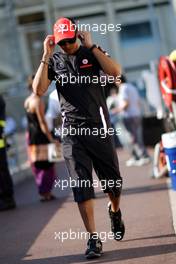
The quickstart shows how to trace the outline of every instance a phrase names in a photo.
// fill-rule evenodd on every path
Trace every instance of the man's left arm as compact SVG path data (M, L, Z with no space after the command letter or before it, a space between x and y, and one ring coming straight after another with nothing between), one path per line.
M123 102L121 102L121 106L113 108L110 112L112 113L110 114L117 114L127 109L129 105L128 101L127 100L123 100Z
M121 84L120 89L120 106L113 109L112 110L112 114L116 114L121 112L127 109L129 105L129 97L128 90L128 86L124 84Z
M121 68L120 64L116 63L113 59L106 55L99 49L96 47L94 48L93 48L92 52L96 58L100 65L104 73L108 74L109 76L113 76L115 79L116 77L121 75Z
M111 58L107 56L101 50L96 47L95 46L92 50L92 52L99 63L101 67L104 72L105 73L116 78L117 76L121 75L121 66ZM90 49L93 45L93 44L90 32L81 32L81 36L82 34L84 39L83 38L82 44L86 47Z

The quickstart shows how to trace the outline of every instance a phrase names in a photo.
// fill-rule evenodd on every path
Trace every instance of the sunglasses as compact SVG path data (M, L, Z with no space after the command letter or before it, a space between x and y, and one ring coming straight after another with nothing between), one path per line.
M73 38L71 39L63 40L58 43L59 46L64 46L67 44L65 43L71 44L75 43L76 39L77 38Z

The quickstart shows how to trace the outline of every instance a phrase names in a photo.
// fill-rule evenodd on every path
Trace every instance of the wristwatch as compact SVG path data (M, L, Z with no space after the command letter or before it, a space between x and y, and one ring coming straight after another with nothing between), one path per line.
M95 48L97 48L97 46L98 45L94 44L88 49L91 51Z

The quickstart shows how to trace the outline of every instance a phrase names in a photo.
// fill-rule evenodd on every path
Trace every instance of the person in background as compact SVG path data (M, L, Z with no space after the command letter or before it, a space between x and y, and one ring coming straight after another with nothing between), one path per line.
M120 105L112 109L111 114L117 114L121 113L123 118L123 120L125 127L130 134L131 136L132 142L130 142L129 147L131 155L132 156L126 163L127 166L132 166L134 165L141 166L150 162L150 158L146 149L144 145L143 139L142 124L141 110L140 103L140 99L139 95L135 86L128 82L127 82L126 78L123 74L121 77L121 83L119 87L119 99Z
M60 121L61 123L61 115L60 104L57 91L56 89L50 93L48 100L48 106L47 111L45 116L49 130L53 132L54 135L54 126L57 121Z
M14 135L17 129L17 125L15 119L13 117L9 116L6 117L6 121L5 132L4 130L5 134L5 135L9 136Z
M16 150L17 146L16 139L17 125L15 119L11 116L6 116L6 125L4 131L5 136L6 140L6 147L8 155L8 162L10 170L13 171L13 166L14 168L18 166L18 152Z
M106 101L109 112L111 124L115 132L117 128L117 125L121 126L120 123L119 114L114 113L116 114L111 113L111 110L118 107L119 103L118 88L115 84L109 89L109 96L108 96ZM121 148L122 146L122 145L117 134L115 133L113 136L116 148Z
M50 201L56 198L51 192L56 177L55 172L54 163L48 161L48 144L54 141L46 123L44 113L45 115L45 107L43 102L40 97L33 93L32 92L32 84L34 76L30 76L28 79L28 86L31 93L29 97L25 100L24 105L26 112L28 123L28 132L27 136L28 144L28 152L32 170L35 176L35 180L38 187L38 191L41 197L41 201Z
M7 160L6 149L6 145L4 137L5 119L5 102L1 94L0 97L0 211L3 211L15 208L16 206L15 200L14 199L14 195L13 184L11 176L9 170Z

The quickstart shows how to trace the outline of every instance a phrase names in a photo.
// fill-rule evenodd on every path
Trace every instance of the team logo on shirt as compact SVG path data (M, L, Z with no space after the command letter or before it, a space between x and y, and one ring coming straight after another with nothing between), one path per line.
M56 64L56 68L60 70L64 69L65 67L63 63L61 62L57 62Z
M61 61L59 64L59 68L62 69L64 68L64 65Z
M83 65L80 66L80 68L85 68L92 67L92 64L87 64L89 63L88 59L83 59L82 62Z
M82 62L84 65L87 64L88 64L88 60L87 59L83 59Z

